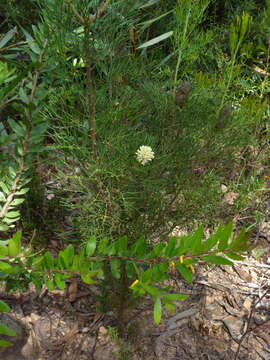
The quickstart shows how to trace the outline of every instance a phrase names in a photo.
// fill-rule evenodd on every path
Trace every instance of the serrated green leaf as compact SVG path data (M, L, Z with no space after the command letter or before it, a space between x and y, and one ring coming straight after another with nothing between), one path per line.
M15 336L16 336L16 332L7 326L3 323L0 322L0 335Z
M92 256L94 254L96 247L96 238L95 236L91 236L89 240L87 241L85 250L86 252L86 256Z
M162 312L162 306L160 297L157 297L154 304L154 320L156 324L159 324L161 320Z
M221 265L233 265L233 262L221 256L215 255L206 255L201 258L202 260L212 264Z
M193 275L191 271L183 264L177 264L176 267L182 276L188 283L192 283L193 279Z
M10 307L4 302L1 300L0 301L0 313L9 312L11 311Z

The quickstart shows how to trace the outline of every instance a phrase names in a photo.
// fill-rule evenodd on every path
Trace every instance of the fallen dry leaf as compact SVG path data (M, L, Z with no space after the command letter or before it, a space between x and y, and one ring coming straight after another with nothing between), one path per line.
M221 185L221 189L222 193L226 193L228 189L228 187L226 185L222 184Z
M232 192L227 192L229 193L225 193L224 198L224 202L230 205L233 205L236 199L238 198L239 194L240 193Z
M268 72L258 66L254 65L253 67L255 71L256 72L262 75L270 75Z
M69 286L68 289L68 298L70 302L72 302L76 300L77 296L78 288L78 284L76 280L73 280Z

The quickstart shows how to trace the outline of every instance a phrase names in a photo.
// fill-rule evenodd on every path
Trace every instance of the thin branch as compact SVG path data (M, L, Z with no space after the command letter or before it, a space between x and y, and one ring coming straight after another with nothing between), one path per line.
M246 336L256 328L260 327L262 324L259 325L254 328L251 328L250 325L254 311L255 311L256 307L266 295L270 292L270 288L268 288L255 303L254 303L249 315L247 323L247 328L245 332L242 336L238 344L238 346L237 351L235 355L234 360L237 360L241 347L242 344ZM268 322L269 320L265 321Z
M26 45L27 43L27 41L23 41L13 44L7 46L3 48L0 48L0 52L3 51L16 47L22 45Z

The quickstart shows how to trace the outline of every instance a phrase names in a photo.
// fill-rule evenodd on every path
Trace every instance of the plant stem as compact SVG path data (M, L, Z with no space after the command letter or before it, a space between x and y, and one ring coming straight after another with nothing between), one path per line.
M189 7L187 15L185 21L184 29L181 44L178 51L178 55L176 67L174 77L173 92L173 94L174 100L176 96L177 82L178 75L180 64L182 57L183 48L186 40L187 31L188 27L189 19L191 15L191 7ZM180 4L177 5L180 6Z
M91 42L90 31L90 23L88 19L84 19L84 51L86 70L86 81L88 105L88 115L89 133L89 137L91 140L92 151L94 159L97 160L98 155L97 151L96 130L95 112L94 105L93 87L92 74L91 51L90 40Z
M126 263L122 262L121 267L121 272L120 270L121 275L120 280L120 284L119 291L120 289L119 300L118 309L117 324L117 328L119 336L119 337L123 337L124 336L125 316L126 307L128 294L129 289L128 288L127 278L126 273L125 264Z
M265 85L267 83L269 76L268 70L269 64L270 48L270 37L268 37L268 46L267 57L266 68L266 72L267 72L265 77L262 83L261 89L261 93L260 97L262 98L264 93Z
M230 69L229 76L226 86L226 87L223 94L221 102L217 112L217 116L218 116L220 112L224 105L227 93L229 88L231 84L233 72L234 67L236 60L236 56L238 52L241 43L239 40L237 45L231 61L231 65Z

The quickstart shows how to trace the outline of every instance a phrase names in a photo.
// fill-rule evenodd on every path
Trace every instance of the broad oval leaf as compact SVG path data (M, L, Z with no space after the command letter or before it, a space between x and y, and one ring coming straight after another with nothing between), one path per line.
M12 329L8 327L8 326L3 323L0 322L0 334L3 335L12 336L16 336L16 332Z
M9 306L4 302L1 300L0 301L0 313L6 312L10 312L11 310Z
M228 247L229 238L231 237L233 228L233 223L231 222L224 226L221 226L218 231L217 234L219 236L219 240L218 249L222 251L223 250L227 249Z
M3 340L0 339L0 348L3 347L9 347L13 345L11 342Z
M193 279L193 276L191 271L183 264L179 264L176 266L183 278L189 283L191 283Z
M160 297L157 297L155 301L154 308L154 319L155 323L159 324L161 320L162 310L162 306Z
M14 257L18 255L21 251L21 241L22 233L21 231L17 231L9 241L8 244L8 248L9 256Z
M86 256L92 256L94 254L96 247L96 240L95 236L91 236L89 240L87 241L86 246Z
M5 231L9 230L9 226L5 224L0 224L0 231Z
M56 272L54 280L57 286L60 290L64 290L66 285L64 280L63 279L63 274L57 273Z
M207 255L202 257L202 260L212 264L221 265L233 265L233 262L221 256L215 255Z

